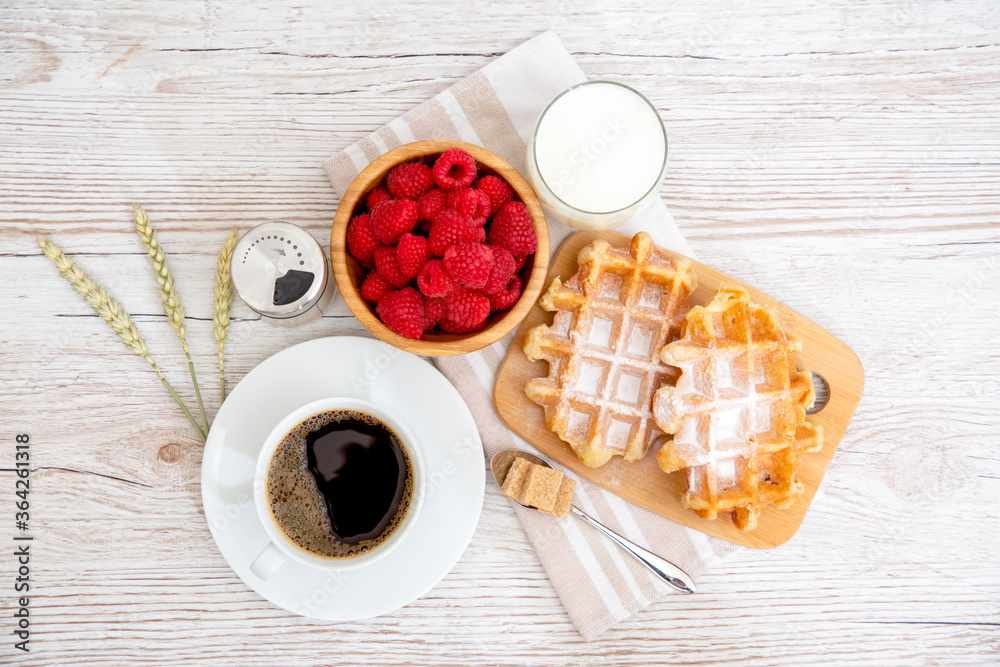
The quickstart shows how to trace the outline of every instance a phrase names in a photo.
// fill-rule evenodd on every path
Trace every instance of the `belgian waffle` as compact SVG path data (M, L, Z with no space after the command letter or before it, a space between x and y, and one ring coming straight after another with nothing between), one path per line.
M685 317L681 339L666 345L660 359L682 371L675 385L657 390L653 407L656 423L664 432L675 434L657 453L657 461L664 472L687 469L688 488L681 502L704 518L714 519L719 512L732 512L735 525L742 530L754 530L760 511L770 503L780 508L790 505L803 490L795 474L798 455L822 449L822 428L805 421L805 409L812 406L815 396L810 372L797 370L790 356L801 349L801 342L783 333L774 310L751 303L747 292L737 285L724 283L706 306L692 308Z
M661 348L678 334L696 279L689 260L674 261L658 251L647 233L641 232L632 239L629 248L613 248L604 240L597 239L579 251L577 273L565 283L555 278L539 302L545 310L556 312L551 326L541 325L531 329L525 337L524 352L531 361L543 359L549 363L549 376L529 379L524 390L530 399L544 408L547 426L570 445L586 466L599 467L617 455L630 462L642 458L660 433L652 417L652 396L662 385L672 384L678 372L660 361Z

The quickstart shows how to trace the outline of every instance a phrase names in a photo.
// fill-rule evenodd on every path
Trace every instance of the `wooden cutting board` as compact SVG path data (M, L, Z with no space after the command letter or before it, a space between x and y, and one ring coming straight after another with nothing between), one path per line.
M548 375L547 361L530 362L521 350L526 330L540 324L551 324L553 316L536 303L518 330L508 353L501 364L494 387L494 401L497 411L508 427L547 456L566 466L581 477L658 514L708 534L745 546L764 549L778 546L792 537L800 525L859 402L864 387L864 373L859 359L847 345L819 326L760 291L744 284L753 302L775 307L784 330L802 341L802 352L796 355L797 367L823 375L830 388L829 403L808 419L824 428L824 447L819 453L803 455L799 460L799 476L805 491L790 508L779 510L770 505L761 514L757 528L750 532L739 531L725 513L713 521L702 519L681 504L681 496L686 489L686 472L680 471L667 475L657 467L654 448L640 461L629 463L617 456L598 470L584 466L567 444L546 427L542 408L529 400L523 389L528 379ZM595 239L602 238L617 247L627 247L630 237L614 232L580 232L566 239L553 259L545 286L557 275L565 281L577 271L576 257L580 249ZM705 305L723 281L741 283L703 264L692 262L699 283L691 298L691 305ZM661 248L666 255L681 258L679 254Z

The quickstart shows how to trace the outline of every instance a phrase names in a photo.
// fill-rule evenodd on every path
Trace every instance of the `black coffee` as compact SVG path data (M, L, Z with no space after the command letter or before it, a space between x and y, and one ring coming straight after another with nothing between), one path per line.
M282 440L270 459L266 479L266 497L274 519L284 535L301 548L312 554L334 559L347 558L365 553L385 542L400 525L412 501L413 471L408 451L396 433L380 420L365 412L354 410L331 410L315 414L296 425Z

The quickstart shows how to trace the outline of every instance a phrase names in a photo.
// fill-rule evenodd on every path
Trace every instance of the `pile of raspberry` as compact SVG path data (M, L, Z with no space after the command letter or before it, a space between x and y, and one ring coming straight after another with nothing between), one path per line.
M523 283L518 273L537 248L537 236L528 210L505 181L493 175L479 175L474 159L468 152L455 148L440 155L432 164L417 161L399 164L388 173L386 181L369 192L365 201L368 212L353 217L347 228L347 249L364 269L360 292L363 298L375 304L375 311L382 322L396 333L415 340L436 328L448 333L469 333L481 330L490 314L508 309L520 299Z

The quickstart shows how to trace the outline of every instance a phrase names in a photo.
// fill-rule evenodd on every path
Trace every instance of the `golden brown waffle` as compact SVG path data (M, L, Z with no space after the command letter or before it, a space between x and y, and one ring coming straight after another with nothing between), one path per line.
M774 310L751 303L747 292L737 285L724 283L707 306L692 308L685 318L681 339L664 347L660 359L682 370L675 386L662 388L656 392L653 409L658 426L665 432L674 434L672 442L666 442L657 454L657 461L665 473L687 468L688 488L681 502L704 518L715 519L718 512L732 512L735 525L742 530L754 530L760 511L770 503L780 508L788 506L802 493L802 485L795 475L798 454L822 449L822 429L805 421L805 409L814 404L814 390L809 371L797 371L791 355L801 349L801 342L783 333Z
M599 467L616 455L632 461L642 458L659 433L651 416L652 394L664 384L672 384L677 372L658 359L663 346L676 336L696 282L689 260L674 261L658 251L647 233L641 232L633 238L628 249L612 248L605 240L595 240L578 253L578 272L564 284L556 277L539 302L545 310L556 312L551 326L541 325L531 329L525 337L524 352L533 362L544 358L549 364L549 376L529 380L524 389L530 399L544 407L546 425L571 446L586 466Z

